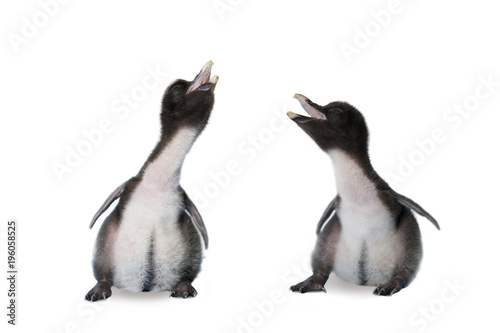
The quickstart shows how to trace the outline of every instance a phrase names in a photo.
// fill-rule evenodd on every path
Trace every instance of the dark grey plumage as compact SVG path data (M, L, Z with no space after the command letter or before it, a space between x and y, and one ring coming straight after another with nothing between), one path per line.
M325 291L324 285L332 271L345 281L362 285L376 285L374 293L378 295L392 295L408 285L416 276L422 257L422 247L420 230L412 210L427 218L439 229L437 221L415 202L391 189L372 167L368 152L368 129L363 116L356 108L345 102L333 102L322 107L302 95L294 95L311 117L304 116L289 112L289 117L313 139L332 159L336 176L338 194L330 203L320 219L316 231L318 236L312 259L313 275L304 281L293 286L289 289L303 293L311 291Z
M91 229L99 217L115 200L119 199L117 206L105 220L99 232L95 246L93 265L94 275L98 282L85 296L85 300L94 301L111 297L111 285L134 291L170 291L173 297L194 297L197 293L191 284L200 271L202 258L201 237L208 248L208 235L201 216L192 201L179 184L181 168L185 156L207 123L214 103L214 90L218 77L210 77L212 62L208 62L193 81L177 80L167 88L162 101L161 120L162 127L160 140L137 175L118 187L108 198L92 219L90 225Z

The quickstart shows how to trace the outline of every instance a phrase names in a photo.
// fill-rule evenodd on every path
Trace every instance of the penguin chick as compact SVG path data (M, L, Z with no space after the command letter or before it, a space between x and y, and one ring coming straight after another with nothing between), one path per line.
M335 175L337 194L328 206L317 225L317 241L312 257L313 275L289 289L302 293L313 291L326 291L324 285L332 271L342 280L353 284L376 286L374 294L387 296L398 292L409 285L416 275L422 258L422 247L420 230L412 210L425 217L440 229L436 220L415 202L395 192L376 172L371 164L368 152L368 129L362 113L346 102L333 102L323 106L317 105L303 95L297 94L295 96L310 117L288 112L288 116L315 141L320 148L328 154L332 161Z
M163 98L161 110L161 135L158 143L137 175L119 186L107 199L92 219L90 228L115 200L119 199L118 204L105 220L98 234L94 249L93 270L97 283L85 296L85 300L94 301L109 298L111 294L111 286L135 292L160 291L171 291L171 296L187 298L196 296L197 292L191 284L200 271L202 256L201 234L206 248L208 245L208 235L201 216L193 203L180 185L180 173L186 155L207 124L214 102L214 90L218 79L217 75L210 78L213 63L208 61L193 81L177 80L167 88Z

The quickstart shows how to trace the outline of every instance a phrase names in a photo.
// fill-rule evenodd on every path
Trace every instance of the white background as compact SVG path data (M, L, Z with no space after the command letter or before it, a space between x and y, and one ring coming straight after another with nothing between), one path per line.
M42 6L36 1L3 2L0 8L1 33L0 98L1 185L0 206L2 260L6 260L6 220L14 218L18 220L18 327L19 332L95 332L124 331L227 332L276 332L320 330L343 332L410 332L498 331L498 194L498 160L500 88L499 10L488 1L400 1L396 11L381 26L372 15L390 7L390 1L219 1L231 9L216 11L213 1L72 1L52 8L52 16L44 23ZM169 294L134 294L113 289L113 297L92 307L82 299L95 282L91 270L91 253L100 223L89 232L89 221L110 191L137 172L159 138L159 106L164 88L176 78L192 79L207 60L214 60L213 74L220 75L211 121L185 161L181 183L198 204L211 238L200 275L193 283L200 295L190 300L168 298ZM421 204L442 224L440 233L427 221L419 217L425 254L420 272L411 286L390 298L372 296L372 288L345 284L332 275L326 286L328 294L292 294L287 288L311 274L307 261L314 246L316 222L336 191L332 168L327 156L290 120L277 117L289 110L304 113L292 94L302 93L321 105L334 100L347 100L363 111L371 133L370 151L375 169L387 179L387 173L407 172L393 187ZM53 163L64 163L69 152L87 139L83 133L97 128L104 118L114 125L80 162L58 180ZM137 90L148 75L147 67L169 73L125 116L114 111L122 96ZM11 40L36 19L39 28L15 47ZM426 155L415 142L426 142L437 128L446 136L442 143L428 144ZM486 93L480 77L497 82L487 96L478 101L475 90ZM2 278L2 327L12 327L6 324L7 286ZM472 111L464 119L448 109L470 102ZM348 59L341 50L342 42L357 46L362 46ZM238 174L221 176L228 163L236 164ZM359 30L372 29L364 46ZM211 197L205 204L198 194L208 189ZM402 164L412 158L415 164L409 169ZM219 186L213 181L214 174L219 174Z

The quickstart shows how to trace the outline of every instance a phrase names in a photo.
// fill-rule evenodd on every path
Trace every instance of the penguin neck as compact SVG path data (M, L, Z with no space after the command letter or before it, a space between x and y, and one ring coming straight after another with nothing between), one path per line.
M368 204L377 197L377 187L374 179L378 176L372 166L367 151L363 154L351 154L339 149L333 149L328 152L333 164L337 191L341 199L341 202L352 203L358 205Z
M152 187L163 189L174 188L179 187L181 169L185 158L197 137L198 133L195 128L189 127L182 127L169 133L163 132L160 140L143 167L140 172L142 177L142 181Z

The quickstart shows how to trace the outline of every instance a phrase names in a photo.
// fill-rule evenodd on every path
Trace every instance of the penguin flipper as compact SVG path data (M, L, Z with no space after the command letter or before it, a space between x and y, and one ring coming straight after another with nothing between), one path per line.
M202 236L205 245L205 249L208 249L208 234L205 225L201 216L198 210L187 194L187 193L184 192L185 196L185 211L187 212L191 219L193 223Z
M323 226L328 220L331 215L335 209L339 198L337 194L334 198L329 204L325 210L317 225L316 234L319 235Z
M97 220L109 207L113 202L121 196L123 192L125 187L130 180L131 179L129 179L113 191L108 197L103 204L95 214L90 224L89 228L91 229Z
M437 221L426 211L418 204L412 200L394 191L393 192L393 196L396 198L399 203L408 208L415 211L416 212L420 215L426 218L440 231L440 227Z

